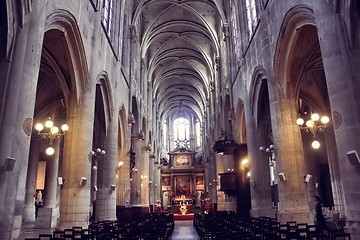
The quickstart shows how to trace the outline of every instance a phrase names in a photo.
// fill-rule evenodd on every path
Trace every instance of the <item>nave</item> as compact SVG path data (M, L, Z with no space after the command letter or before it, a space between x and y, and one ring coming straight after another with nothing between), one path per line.
M100 239L107 240L125 239L134 240L182 240L193 239L210 240L214 239L231 240L235 239L240 240L347 240L351 240L350 234L344 232L344 222L336 221L329 222L325 225L320 224L312 225L305 223L301 223L294 221L290 221L285 224L278 222L276 218L264 217L256 218L243 216L234 212L224 211L212 211L208 213L201 213L195 214L193 220L175 220L174 214L164 213L154 213L139 217L129 222L111 221L104 221L90 224L88 228L74 227L62 231L56 230L51 232L38 230L25 234L19 239L32 240L73 240L71 239L94 240Z

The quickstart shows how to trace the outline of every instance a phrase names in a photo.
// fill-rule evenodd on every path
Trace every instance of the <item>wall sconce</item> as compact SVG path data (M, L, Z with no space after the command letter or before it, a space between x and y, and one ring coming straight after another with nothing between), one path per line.
M304 177L305 182L308 183L312 177L312 175L308 174Z
M0 172L13 172L13 171L15 167L16 160L15 158L7 157L3 166L0 166Z
M82 177L80 181L80 185L83 187L86 185L87 179L88 178Z
M116 186L113 184L110 186L110 191L115 191Z
M98 190L98 186L96 184L93 188L96 193Z
M118 167L122 167L124 163L123 161L119 161L118 166Z
M35 125L35 129L38 131L38 135L42 137L43 138L48 138L49 140L49 144L50 146L45 151L47 155L53 155L55 151L53 147L52 148L52 144L55 138L61 137L63 135L69 130L69 126L67 124L63 124L60 129L56 126L54 126L54 122L53 122L50 117L45 123L44 126L42 123L38 123ZM45 125L45 129L44 127ZM60 130L61 128L61 132Z
M285 182L286 178L284 173L282 172L278 174L280 181L281 181Z

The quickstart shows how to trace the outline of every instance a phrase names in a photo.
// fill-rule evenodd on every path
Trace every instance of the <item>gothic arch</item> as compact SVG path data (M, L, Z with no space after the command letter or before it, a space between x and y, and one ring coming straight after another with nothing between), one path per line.
M106 129L108 129L109 124L112 120L113 112L114 114L114 107L113 98L112 94L110 81L108 75L105 71L102 71L97 77L97 84L100 88L103 100L105 115L105 119Z
M79 103L86 84L89 79L89 75L85 51L83 44L81 35L80 31L78 27L76 18L69 12L62 9L58 9L53 12L46 18L45 27L45 33L51 30L57 30L61 32L64 38L65 45L67 51L68 51L71 63L71 69L68 68L71 79L71 88L75 90L77 103Z
M294 94L293 87L288 82L292 79L289 75L291 65L288 60L293 58L294 51L296 39L298 38L298 30L302 27L306 25L311 25L315 26L315 19L313 10L309 6L305 5L298 5L288 11L288 12L284 18L282 25L279 32L274 59L274 72L277 80L276 85L278 85L277 89L283 92L279 92L279 96L288 96Z
M261 97L260 92L261 94L261 88L263 85L261 84L265 83L262 81L267 81L266 72L265 68L261 66L259 66L255 68L252 78L250 88L250 110L252 115L255 119L259 119L258 112L258 102ZM256 124L257 126L257 121Z

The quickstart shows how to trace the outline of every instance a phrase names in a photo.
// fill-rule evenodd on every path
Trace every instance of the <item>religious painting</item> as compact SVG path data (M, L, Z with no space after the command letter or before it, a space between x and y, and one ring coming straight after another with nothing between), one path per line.
M196 185L204 185L203 178L203 176L196 176Z
M183 196L181 195L190 196L191 194L190 177L191 176L179 176L175 178L177 180L175 181L176 187L176 196Z
M176 162L176 166L188 166L189 164L189 156L181 155L180 156L176 156L175 160Z
M162 177L162 185L165 186L170 186L170 177Z

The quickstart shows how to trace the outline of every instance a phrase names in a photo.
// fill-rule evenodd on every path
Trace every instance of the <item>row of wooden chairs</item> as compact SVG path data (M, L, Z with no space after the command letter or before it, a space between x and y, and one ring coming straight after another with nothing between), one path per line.
M39 234L39 238L26 238L26 240L67 240L77 239L86 240L113 240L117 239L156 240L165 240L170 238L174 228L174 218L173 214L151 213L130 222L108 221L103 221L90 224L86 230L81 227L74 227L71 229L65 229L61 231L56 230L51 234Z
M194 216L194 226L201 238L202 239L222 239L269 240L314 240L318 239L325 240L350 240L350 233L345 233L343 229L329 229L319 228L314 225L309 225L305 223L298 223L294 221L288 222L285 224L281 224L274 218L265 217L255 218L244 218L232 212L212 212L208 214L199 214Z

